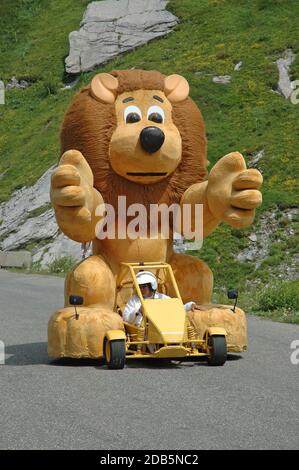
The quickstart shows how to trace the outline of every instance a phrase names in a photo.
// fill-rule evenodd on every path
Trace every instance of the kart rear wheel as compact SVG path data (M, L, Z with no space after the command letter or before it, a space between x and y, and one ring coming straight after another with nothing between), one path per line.
M227 345L225 336L210 336L208 340L208 346L210 353L209 357L208 358L208 364L211 366L222 366L226 362L227 356Z
M105 336L103 350L104 354L104 358L108 368L111 369L123 369L125 364L125 341L121 339L119 340L115 340L109 341Z

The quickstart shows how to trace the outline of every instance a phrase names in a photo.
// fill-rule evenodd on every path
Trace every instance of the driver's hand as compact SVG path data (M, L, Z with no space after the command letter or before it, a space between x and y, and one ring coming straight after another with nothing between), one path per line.
M195 310L203 310L205 309L204 306L199 304L193 303L191 309L194 313Z

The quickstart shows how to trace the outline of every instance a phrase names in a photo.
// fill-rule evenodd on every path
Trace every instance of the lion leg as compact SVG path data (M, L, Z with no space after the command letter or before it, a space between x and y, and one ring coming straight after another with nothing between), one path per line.
M94 358L103 356L103 340L105 332L111 329L123 329L123 322L120 316L113 311L114 306L116 289L115 280L112 272L108 266L102 258L98 256L91 256L74 267L72 271L67 275L65 282L65 307L57 311L51 316L48 326L48 354L52 357L89 357ZM76 319L74 307L69 304L69 295L79 295L83 297L84 301L83 306L76 307L80 318Z
M170 260L171 265L174 273L183 302L193 301L200 304L206 304L211 302L211 299L213 287L213 274L209 267L202 261L190 255L178 254L174 254ZM169 295L173 297L174 293L170 288Z

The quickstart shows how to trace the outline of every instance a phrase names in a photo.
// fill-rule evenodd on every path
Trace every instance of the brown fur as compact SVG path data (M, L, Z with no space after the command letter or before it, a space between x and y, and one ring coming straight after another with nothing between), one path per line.
M167 178L159 182L147 185L143 185L129 181L114 172L109 161L109 146L111 138L116 126L115 104L102 104L91 97L89 85L81 90L74 100L65 116L61 136L61 143L62 153L71 149L79 150L87 160L94 174L94 186L102 195L105 202L117 206L117 195L127 195L127 205L138 202L147 206L151 203L178 203L185 190L194 183L204 180L207 174L206 141L203 119L201 114L194 102L189 97L181 103L173 104L173 113L172 118L182 137L182 159L176 170ZM156 90L162 90L165 76L155 71L131 70L110 72L119 80L118 94L139 89Z

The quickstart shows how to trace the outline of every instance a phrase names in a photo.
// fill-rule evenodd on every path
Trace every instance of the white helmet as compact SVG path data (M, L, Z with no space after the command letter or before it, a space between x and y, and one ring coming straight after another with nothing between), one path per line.
M136 274L136 278L139 285L146 284L150 284L152 288L152 290L156 291L157 289L157 280L154 274L148 271L141 271Z

